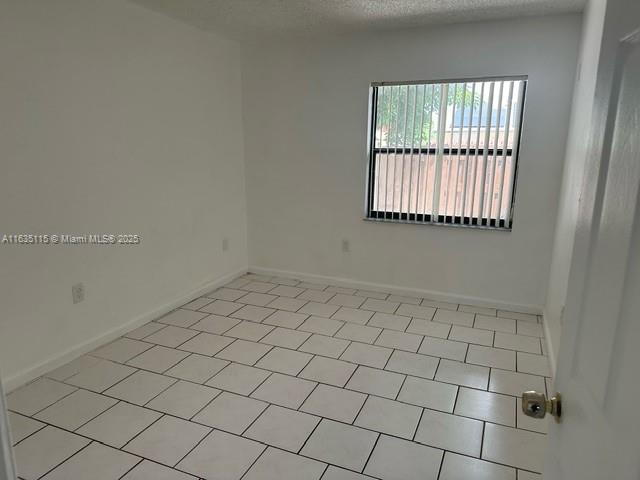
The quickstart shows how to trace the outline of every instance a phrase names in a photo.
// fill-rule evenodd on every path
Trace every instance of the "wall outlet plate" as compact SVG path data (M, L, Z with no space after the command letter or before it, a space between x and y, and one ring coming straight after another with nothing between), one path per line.
M83 283L79 283L72 286L72 296L73 304L75 304L79 303L83 301L85 297L85 290L84 285Z

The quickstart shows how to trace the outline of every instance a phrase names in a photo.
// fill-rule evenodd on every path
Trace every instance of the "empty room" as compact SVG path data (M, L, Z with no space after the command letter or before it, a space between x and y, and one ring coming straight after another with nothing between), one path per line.
M0 480L637 480L640 476L640 376L640 3L636 0L0 0Z

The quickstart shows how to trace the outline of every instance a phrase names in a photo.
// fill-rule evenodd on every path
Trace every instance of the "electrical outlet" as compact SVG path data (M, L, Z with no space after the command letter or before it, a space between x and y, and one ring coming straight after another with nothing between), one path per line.
M229 239L226 237L225 236L222 240L222 251L228 251L229 249Z
M350 253L350 243L348 239L343 239L342 242L342 252L348 253L349 251Z
M72 296L73 304L75 304L79 303L83 301L85 297L85 290L84 285L83 283L79 283L72 286Z

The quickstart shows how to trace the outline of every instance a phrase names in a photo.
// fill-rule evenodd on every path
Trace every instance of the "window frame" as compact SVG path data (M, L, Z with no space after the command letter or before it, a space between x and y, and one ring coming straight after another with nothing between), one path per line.
M510 232L513 228L513 222L520 158L520 153L526 106L528 83L528 75L497 76L454 78L426 80L392 81L371 82L369 88L369 98L367 140L367 160L364 220L374 222L403 223L419 225L429 225L449 227L458 227ZM511 155L514 169L508 220L501 219L497 222L493 219L464 216L466 217L439 214L437 219L432 219L432 214L385 211L373 209L375 182L375 154L383 150L404 153L425 153L429 155L437 153L438 148L415 148L409 147L397 148L375 148L375 138L377 122L377 105L378 87L391 86L446 84L482 82L491 82L493 81L522 81L522 100L519 106L518 129L514 138L515 152L513 148L507 149L507 155ZM504 152L503 148L449 148L441 148L443 155L457 155L459 150L462 155L468 150L470 154L481 153L491 155L495 152L500 155Z

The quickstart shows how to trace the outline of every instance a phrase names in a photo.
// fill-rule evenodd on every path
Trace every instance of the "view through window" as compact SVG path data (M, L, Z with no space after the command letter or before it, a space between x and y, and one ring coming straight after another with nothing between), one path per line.
M380 83L372 84L371 97L370 152L367 217L373 219L492 227L511 229L517 165L517 157L527 77L507 77L442 82Z

